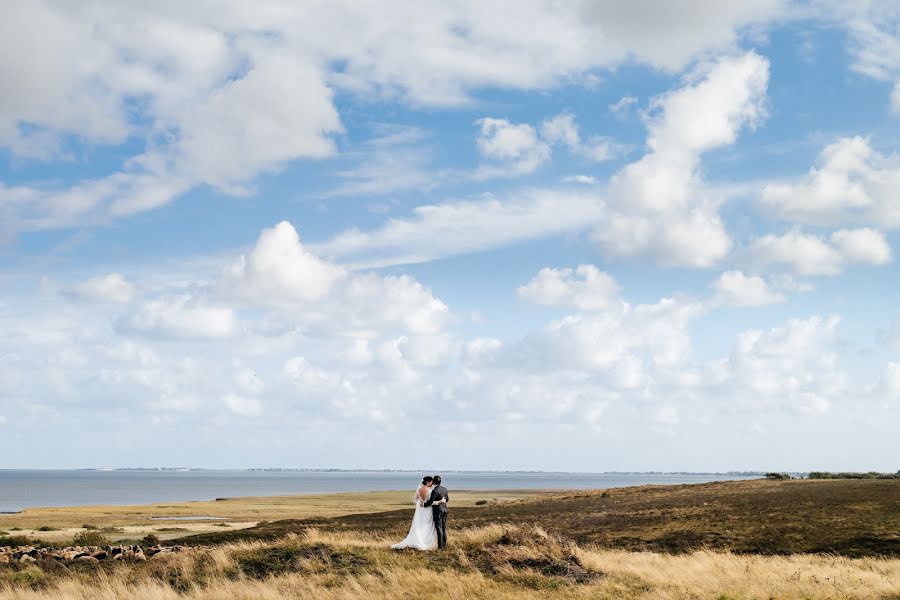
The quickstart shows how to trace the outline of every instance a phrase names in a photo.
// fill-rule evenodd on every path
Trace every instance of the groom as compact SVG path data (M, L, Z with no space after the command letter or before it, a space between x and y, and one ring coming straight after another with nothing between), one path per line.
M449 494L447 489L441 485L442 479L440 475L434 475L433 480L434 486L432 490L430 498L424 503L424 507L431 507L438 541L438 546L440 550L444 550L446 545L446 526L448 514L447 503L433 504L443 499L449 502Z

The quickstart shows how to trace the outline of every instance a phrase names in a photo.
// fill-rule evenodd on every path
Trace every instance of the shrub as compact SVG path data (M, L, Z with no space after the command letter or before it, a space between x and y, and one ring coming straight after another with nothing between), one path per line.
M783 473L771 472L765 474L765 478L771 480L788 480L792 479L790 475Z
M46 532L53 531L59 531L59 529L54 527L44 525L36 529L36 531Z
M148 546L157 546L161 543L159 538L154 534L150 533L140 540L142 541L143 545Z
M97 526L90 524L83 524L81 527L86 530L97 530L98 528Z
M835 472L811 472L807 475L809 479L900 479L900 473L895 474L872 472Z
M72 544L76 546L102 546L106 544L107 540L101 533L94 531L83 531L85 532L80 532L74 536Z
M11 536L0 536L0 546L18 547L19 546L45 546L49 544L43 544L40 540L36 540L23 535L13 535Z
M488 501L483 499L476 501L475 504L477 506L483 506L488 504Z

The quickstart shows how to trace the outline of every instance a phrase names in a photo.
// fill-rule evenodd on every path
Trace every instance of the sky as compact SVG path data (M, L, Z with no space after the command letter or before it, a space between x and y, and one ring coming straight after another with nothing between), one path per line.
M900 281L895 253L900 237L900 6L896 2L667 0L310 2L34 0L0 5L0 469L162 466L606 471L893 470L900 468Z

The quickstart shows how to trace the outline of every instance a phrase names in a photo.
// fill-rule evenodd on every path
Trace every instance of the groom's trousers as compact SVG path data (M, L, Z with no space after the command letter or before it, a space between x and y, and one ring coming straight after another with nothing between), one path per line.
M436 531L439 549L445 549L447 539L446 530L446 526L448 515L448 510L433 510L433 518Z

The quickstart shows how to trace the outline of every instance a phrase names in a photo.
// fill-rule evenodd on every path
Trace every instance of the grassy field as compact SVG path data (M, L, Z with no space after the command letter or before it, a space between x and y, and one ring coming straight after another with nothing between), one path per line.
M274 542L239 542L153 559L144 563L67 566L45 565L0 569L0 600L102 600L251 599L258 600L371 598L384 599L565 599L673 600L690 598L715 600L742 599L888 599L900 597L900 559L850 558L827 555L762 556L701 551L676 555L603 549L579 545L538 528L496 525L454 532L454 542L447 552L389 551L390 539L308 530L302 535L291 535Z
M196 533L241 529L254 526L259 522L292 519L323 518L363 513L410 510L412 492L380 492L229 498L210 501L167 503L144 505L60 507L28 509L16 514L0 515L0 530L56 543L71 539L87 525L98 528L111 541L140 538L151 533L168 540ZM551 496L558 492L524 491L454 492L454 507L470 507L480 500L500 504L529 497ZM216 516L214 520L190 518ZM178 520L156 520L176 516Z
M490 502L476 506L455 502L451 512L450 544L446 552L391 551L389 545L404 535L411 515L410 508L363 514L327 505L323 515L308 507L305 518L273 522L238 531L225 529L192 537L195 546L179 554L155 557L144 563L65 564L45 560L32 565L0 565L0 600L74 600L128 598L136 600L197 599L377 598L616 599L632 600L671 599L900 599L900 480L822 481L750 481L678 486L654 486Z
M480 527L496 523L535 525L583 544L639 551L683 552L700 549L713 549L744 553L778 554L801 553L833 553L854 557L886 555L900 557L900 480L802 480L780 481L756 480L689 485L632 487L468 507L453 505L449 521L452 527ZM188 538L196 544L247 539L275 539L289 533L301 533L309 526L330 531L368 532L402 538L409 523L410 509L366 515L346 515L327 519L315 518L275 522L240 531L219 531Z

